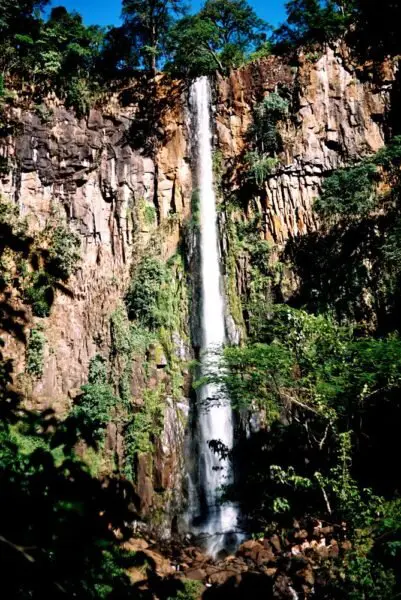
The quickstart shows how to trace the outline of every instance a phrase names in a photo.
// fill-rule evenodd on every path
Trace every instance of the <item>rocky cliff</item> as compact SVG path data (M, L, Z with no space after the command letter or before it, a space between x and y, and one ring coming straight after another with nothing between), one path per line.
M56 98L48 97L38 109L18 101L7 109L8 124L0 139L0 153L7 167L0 174L0 195L18 206L21 217L26 217L31 231L41 231L57 214L80 239L80 260L76 271L63 286L57 286L49 317L37 318L12 281L3 288L1 303L4 356L12 359L15 385L22 389L28 404L36 409L52 408L61 417L69 412L87 379L90 361L96 354L105 358L113 371L127 370L132 411L140 411L144 404L144 389L162 390L163 418L162 432L153 443L153 462L148 453L136 452L135 479L140 515L157 515L169 508L170 516L179 512L182 496L185 422L191 385L186 362L193 357L190 326L191 302L190 256L195 242L191 213L193 154L187 89L182 83L169 83L162 76L153 90L143 90L139 84L108 95L103 104L81 119L58 103ZM264 237L280 247L288 238L299 236L318 227L311 209L326 173L379 149L384 143L395 71L392 64L384 64L380 78L361 77L357 68L352 66L343 47L329 49L321 56L301 56L295 66L273 56L216 79L214 96L215 146L220 150L224 182L222 196L240 191L245 198L243 219L247 218L250 201L262 213ZM173 297L182 299L172 307L180 322L175 322L142 353L118 353L113 335L112 316L120 309L126 326L124 299L140 259L155 250L163 263L184 254L182 267L172 269ZM258 189L243 187L241 178L254 106L275 89L289 97L290 115L278 125L283 144L275 170ZM28 377L26 365L26 339L39 322L46 339L41 377ZM109 457L99 473L124 468L124 427L110 422L106 442Z
M395 78L395 68L390 62L383 65L380 76L373 82L373 76L360 78L360 70L350 62L345 47L327 48L320 57L300 54L298 66L290 65L273 56L242 69L219 81L216 105L216 128L218 143L226 159L230 182L233 188L241 184L238 180L252 117L252 109L265 95L278 89L283 91L290 100L290 116L280 126L283 145L278 166L275 172L256 195L265 218L265 236L276 244L281 244L287 239L304 233L316 227L310 205L318 194L323 177L335 169L358 160L363 156L376 152L383 144L389 116L392 84Z

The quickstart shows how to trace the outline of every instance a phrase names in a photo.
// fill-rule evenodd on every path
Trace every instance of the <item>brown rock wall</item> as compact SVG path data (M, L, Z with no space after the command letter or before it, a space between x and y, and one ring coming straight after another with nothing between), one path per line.
M217 142L223 153L231 175L231 184L234 188L239 186L238 175L242 166L253 106L269 93L278 89L284 89L287 96L291 98L289 119L281 125L280 131L283 141L283 152L279 155L280 162L275 172L266 182L258 197L266 222L266 236L279 245L290 237L305 233L317 226L311 208L314 198L318 195L323 177L334 169L377 151L384 143L384 128L390 100L391 82L394 78L394 69L387 67L385 79L380 83L359 80L356 71L344 60L342 48L328 48L318 60L311 61L301 54L298 67L291 66L274 57L233 73L229 78L218 81L216 99L216 130Z
M0 180L0 195L19 203L21 215L26 215L34 228L42 228L54 210L67 217L70 228L80 235L82 259L77 273L68 283L68 293L58 292L49 318L46 322L46 336L52 351L46 358L43 378L32 392L37 397L47 399L49 403L66 398L70 389L79 387L86 381L89 360L96 352L106 349L109 343L109 317L120 301L127 287L133 251L134 207L141 201L155 207L161 226L173 213L188 214L190 204L191 178L188 156L185 112L183 108L183 99L180 95L170 112L164 114L164 140L153 158L130 146L129 138L130 128L135 127L135 106L122 107L118 115L109 115L93 109L86 119L78 119L63 107L54 107L50 122L43 124L37 114L15 109L13 117L21 123L16 136L2 140L1 154L9 158L10 172ZM165 254L173 254L178 244L178 222L172 228L160 227L160 241ZM24 371L24 353L22 347L18 351L15 340L7 339L7 345L14 359L16 374Z
M33 380L25 375L26 351L23 335L19 340L12 333L0 332L5 341L4 355L13 360L15 379L26 394L28 406L37 409L53 408L60 416L68 411L81 385L86 384L90 359L97 353L107 357L111 351L110 316L121 303L129 283L131 266L150 238L150 229L160 245L163 257L168 258L178 249L180 223L189 213L192 183L188 147L186 101L180 87L167 90L172 97L159 117L158 128L159 141L153 154L138 145L140 123L137 119L138 104L123 105L122 97L111 97L107 107L91 110L87 118L79 118L62 106L50 102L45 124L35 112L18 108L9 109L18 125L13 134L0 139L0 154L8 158L10 172L0 176L0 195L20 205L20 215L27 216L32 229L41 230L54 212L66 217L70 229L79 234L81 242L81 258L77 272L56 295L49 319L32 318L30 306L23 306L17 294L13 305L25 315L24 329L26 336L35 321L43 322L46 339L43 377ZM154 458L143 454L138 461L136 489L140 499L138 508L142 516L148 516L155 503L155 490L169 493L163 509L171 513L181 500L182 450L185 416L174 400L166 399L164 430ZM122 465L123 451L121 433L115 425L110 424L106 444L108 452ZM133 365L131 386L133 398L140 398L144 380L140 361ZM138 209L144 205L152 207L157 221L151 228L138 219ZM167 94L161 84L159 95Z

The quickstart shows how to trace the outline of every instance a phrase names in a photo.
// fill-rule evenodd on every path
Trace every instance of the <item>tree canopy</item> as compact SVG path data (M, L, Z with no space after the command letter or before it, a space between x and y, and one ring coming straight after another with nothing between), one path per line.
M136 49L140 58L144 65L155 72L158 61L162 56L165 45L166 37L171 26L175 15L184 12L183 0L123 0L123 18L128 31L131 38L131 42Z
M266 38L267 24L258 17L250 5L244 0L207 0L203 7L198 14L184 17L172 27L169 34L167 47L171 57L170 68L175 72L189 76L203 74L208 74L217 70L223 72L227 69L242 64L251 51L259 46Z
M286 4L287 18L286 22L276 30L274 38L279 44L295 46L311 42L316 42L320 43L329 41L338 37L345 32L349 24L353 10L354 4L353 0L289 0Z
M289 0L286 4L287 19L274 33L273 38L278 51L314 43L319 44L336 40L346 34L348 42L364 56L368 53L374 57L383 56L387 51L394 54L400 51L400 35L401 10L399 2L391 0L380 2L360 0Z

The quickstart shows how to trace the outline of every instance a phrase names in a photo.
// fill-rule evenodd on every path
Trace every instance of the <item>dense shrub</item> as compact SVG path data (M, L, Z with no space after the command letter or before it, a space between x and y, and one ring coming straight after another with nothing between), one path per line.
M97 355L91 360L90 365L88 379L88 383L82 387L82 393L74 407L71 415L76 419L78 426L85 431L92 432L95 440L100 441L103 439L104 431L111 418L112 412L118 403L118 400L114 394L112 386L108 382L106 362L101 356Z
M48 247L48 252L46 258L46 270L53 276L58 279L65 281L75 272L80 256L79 250L80 246L80 240L78 235L69 230L66 225L59 223L52 223L44 230L43 235L46 240Z
M33 328L30 333L27 345L26 358L26 372L36 378L40 378L43 372L44 360L44 349L46 341L46 337L45 336L40 328Z
M321 195L316 201L314 207L320 216L326 219L337 217L355 217L365 215L369 213L375 205L376 201L375 184L377 181L377 169L374 164L367 161L353 167L337 170L324 181Z
M278 162L276 158L269 156L260 155L258 151L254 150L245 155L245 161L246 175L249 180L253 182L259 187L266 181L274 169Z
M260 187L266 180L276 166L278 162L276 155L281 149L282 144L280 135L278 129L278 123L284 119L288 112L288 101L277 93L272 92L260 103L256 105L253 111L253 122L248 131L249 147L252 149L245 154L244 159L246 169L245 174L247 179Z
M38 270L27 274L24 291L24 297L27 303L31 304L33 314L38 317L44 318L49 316L54 297L54 291L53 287L54 283L54 279L44 270Z
M253 113L254 120L249 132L249 136L254 142L258 151L262 153L268 153L273 154L279 150L281 142L277 129L278 122L284 118L288 112L288 101L279 95L278 93L272 92L260 103L255 106Z
M166 316L161 309L159 302L161 292L166 281L166 269L164 264L159 259L149 256L143 258L137 267L133 275L131 286L126 297L128 312L130 318L136 320L139 324L152 330L156 329L162 325Z
M125 443L125 473L133 481L135 474L135 461L138 454L154 452L155 446L155 442L160 436L163 430L165 401L164 403L164 386L156 389L148 389L143 392L143 403L141 407L133 416L126 426L124 437Z

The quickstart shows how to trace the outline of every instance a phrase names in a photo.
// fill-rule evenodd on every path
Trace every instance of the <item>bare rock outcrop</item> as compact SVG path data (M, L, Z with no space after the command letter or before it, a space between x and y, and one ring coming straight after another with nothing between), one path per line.
M266 237L279 245L287 239L307 232L315 228L316 224L311 208L313 201L318 195L323 178L333 170L374 153L383 146L386 119L390 106L391 85L395 77L395 66L388 65L381 81L360 80L356 69L347 62L343 47L334 48L329 48L317 59L300 54L298 67L291 66L277 57L272 57L234 72L230 78L220 80L217 88L216 109L216 136L230 171L232 187L238 185L237 173L241 168L246 150L253 107L271 92L282 89L291 99L290 114L280 131L283 142L283 150L279 157L279 164L260 191L258 199L266 220L265 227Z

